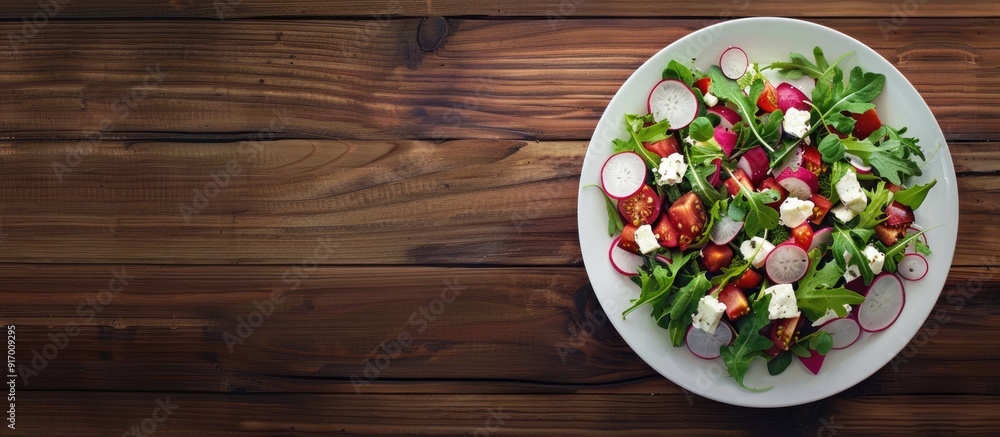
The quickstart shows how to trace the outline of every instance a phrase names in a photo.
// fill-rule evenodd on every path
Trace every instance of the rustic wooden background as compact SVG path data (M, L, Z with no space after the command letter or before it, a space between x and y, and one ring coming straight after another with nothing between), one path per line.
M777 435L1000 434L1000 341L997 197L1000 191L1000 91L1000 4L994 0L802 1L446 0L437 1L103 0L6 0L0 10L0 321L16 325L18 363L35 372L17 381L16 430L0 428L0 435L117 436L137 431L160 436L247 435L605 435L610 433L700 435ZM917 87L940 120L959 174L961 221L952 272L930 324L893 364L838 396L804 406L765 410L731 407L691 395L655 373L631 351L600 313L581 260L576 227L576 188L587 141L609 99L633 70L665 44L722 18L775 14L808 19L857 37L895 64Z

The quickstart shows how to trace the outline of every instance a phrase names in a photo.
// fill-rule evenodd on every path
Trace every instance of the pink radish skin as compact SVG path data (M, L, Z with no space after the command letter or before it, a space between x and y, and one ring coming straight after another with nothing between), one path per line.
M808 199L813 193L818 192L819 186L819 182L816 175L803 167L799 167L798 169L794 170L787 168L780 174L776 177L778 183L789 192L789 196L804 200Z
M719 64L722 71L725 76L730 79L737 79L743 76L746 72L749 66L749 61L745 52L738 47L730 47L724 51L720 57Z
M733 131L727 128L720 126L714 127L714 138L727 157L728 158L734 150L739 136Z
M849 160L850 164L855 168L858 173L863 174L871 174L871 167L864 164L863 160L859 157L853 154L845 153L845 157Z
M762 147L758 147L749 150L742 156L738 162L737 168L743 169L750 178L753 185L758 186L767 176L769 168L769 159L766 153Z
M722 319L717 327L715 334L709 334L693 326L688 329L685 342L690 352L697 357L707 360L711 360L719 357L721 347L730 344L734 337L732 328Z
M898 277L890 273L882 273L875 278L865 295L866 299L858 308L857 319L860 326L865 332L877 332L885 330L897 320L905 304L905 295L903 285Z
M719 105L707 109L707 111L719 115L721 119L720 126L722 126L730 129L738 122L742 121L742 117L735 111L727 107Z
M647 108L649 113L653 114L654 120L658 121L667 120L670 125L670 130L678 130L687 126L696 118L698 110L698 101L695 95L687 85L680 81L673 79L667 79L659 82L651 89L647 101Z
M611 156L602 167L601 176L602 189L610 197L616 199L623 199L631 196L639 192L645 182L647 170L644 160L637 154L633 152L623 152Z
M768 276L771 281L777 284L785 284L792 283L802 278L808 269L809 265L808 253L800 247L794 244L783 243L772 250L767 257L765 264L765 269Z
M809 371L815 375L819 373L825 359L825 356L820 354L814 350L810 350L810 357L805 358L796 356L800 361Z
M643 257L624 250L617 246L622 237L619 236L613 240L609 252L609 258L613 268L621 274L627 276L637 276L637 268L643 264Z
M897 265L897 273L904 279L911 281L915 281L923 279L929 271L929 265L925 257L917 253L911 253L905 255L901 261Z
M831 227L827 227L816 231L813 234L813 238L808 251L810 251L821 246L828 246L832 244L833 240L832 234L833 228Z
M724 215L719 220L712 228L710 232L710 237L713 242L718 245L723 245L731 242L744 226L744 222L731 219L728 215Z
M656 254L658 255L655 255L654 259L662 264L669 264L673 261L671 259L666 257L666 256L660 254Z
M721 185L722 181L721 177L722 169L722 164L721 159L716 159L712 162L715 165L716 169L712 176L707 180L712 186L717 188Z
M812 108L808 105L809 100L803 92L788 83L781 83L776 87L777 101L778 107L786 114L789 108L794 108L801 111L808 111Z
M844 349L854 344L861 336L862 331L857 321L850 317L846 317L832 320L822 325L819 330L830 333L833 339L833 349Z

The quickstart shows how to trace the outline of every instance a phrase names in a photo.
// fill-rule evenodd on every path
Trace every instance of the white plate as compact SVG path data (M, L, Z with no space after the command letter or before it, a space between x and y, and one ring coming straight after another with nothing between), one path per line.
M581 249L588 274L599 301L617 330L636 353L655 370L687 390L719 402L752 407L778 407L803 404L833 395L853 386L874 373L895 357L917 332L933 308L945 282L953 256L958 226L958 198L956 178L950 154L939 126L927 105L903 75L877 53L857 40L829 28L803 21L778 18L750 18L725 22L699 30L675 42L659 52L637 69L614 96L600 120L585 157L579 190L578 221ZM916 215L917 224L927 227L942 225L927 234L934 253L928 257L930 272L922 281L905 283L907 300L902 314L893 326L881 333L867 334L850 348L830 352L818 376L812 375L796 359L782 375L769 376L763 359L756 359L745 381L749 387L774 387L768 392L754 393L743 390L728 376L721 359L708 361L697 358L684 347L675 348L670 345L667 332L654 324L648 305L623 320L620 314L639 293L638 287L613 269L606 255L612 239L607 233L607 218L604 201L599 191L583 185L598 184L601 166L612 153L611 139L625 137L623 113L646 113L647 94L669 61L675 59L681 62L696 58L694 66L706 71L728 46L739 46L746 51L751 61L765 65L776 60L787 60L789 52L802 53L812 60L812 49L819 45L831 62L845 52L855 52L840 65L845 72L857 65L886 76L886 86L876 102L882 122L895 127L909 126L908 136L916 136L929 159L916 183L936 178L938 183Z

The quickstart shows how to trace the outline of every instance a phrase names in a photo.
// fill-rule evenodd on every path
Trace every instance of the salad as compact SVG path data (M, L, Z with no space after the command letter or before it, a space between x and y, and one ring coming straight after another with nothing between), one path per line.
M917 281L927 274L930 246L913 216L937 181L912 185L909 179L922 174L917 159L926 160L916 138L906 137L907 128L882 125L873 100L882 92L886 76L856 67L846 73L838 66L851 52L830 63L818 46L811 59L793 52L788 60L760 67L739 47L729 47L707 71L693 70L674 59L648 94L647 114L625 114L626 138L613 140L614 153L602 166L600 187L605 195L612 243L608 254L614 269L630 278L641 290L622 317L646 305L675 348L685 346L700 359L722 359L731 377L743 388L757 392L769 389L747 387L743 381L755 358L762 357L771 375L781 374L796 359L817 375L827 354L853 345L863 334L885 330L897 320L905 302L904 281ZM772 81L761 72L770 70L781 79Z

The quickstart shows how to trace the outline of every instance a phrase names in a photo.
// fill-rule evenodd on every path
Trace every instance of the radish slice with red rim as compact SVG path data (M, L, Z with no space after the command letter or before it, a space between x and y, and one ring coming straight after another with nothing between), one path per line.
M849 153L845 153L844 155L859 174L870 174L872 170L871 166L866 165L861 158L855 155Z
M787 168L776 177L776 181L789 192L789 196L805 200L809 198L813 193L818 192L819 186L819 181L816 175L804 167L800 167L794 170Z
M666 79L656 84L650 92L647 102L647 108L657 122L668 120L671 130L678 130L684 128L694 120L698 111L698 101L695 95L687 85L680 81L672 79Z
M754 186L758 186L767 176L770 165L768 156L762 147L757 147L747 151L738 161L737 168L742 169L750 178L751 182Z
M776 88L776 93L778 108L787 113L789 108L794 108L801 111L809 111L811 108L809 104L809 100L803 92L789 83L782 82Z
M742 122L742 117L734 110L721 105L717 105L707 109L707 112L714 113L720 116L721 120L719 126L721 126L730 129L737 123Z
M813 235L812 241L809 247L808 251L810 251L821 246L828 246L832 244L833 240L832 227L827 227L814 232Z
M738 221L731 219L728 215L724 215L715 223L710 232L710 237L713 243L720 245L729 244L739 233L742 229L744 225L744 221Z
M897 265L897 272L901 278L911 281L921 280L927 273L929 269L929 265L925 257L916 253L911 253L905 255Z
M899 278L889 273L884 273L877 276L869 287L864 302L858 307L858 322L861 328L868 332L878 332L886 329L897 320L903 308L905 301L905 297L903 285Z
M738 141L738 134L734 131L721 125L714 128L714 138L727 157L730 156L735 148Z
M724 321L720 321L714 334L709 334L700 329L690 326L687 332L685 343L692 354L700 358L708 360L717 358L721 355L720 350L722 346L730 345L734 337L732 328Z
M833 349L843 349L850 346L856 342L861 336L862 331L857 321L850 317L846 317L829 321L821 326L819 330L830 333L833 340Z
M645 182L647 170L644 160L637 154L633 152L623 152L611 156L605 163L602 169L601 176L602 187L608 196L615 199L624 199L636 194L641 190Z
M613 240L609 252L609 258L614 269L623 275L628 276L638 276L637 270L642 265L644 261L643 257L624 250L617 246L622 237L619 236Z
M765 268L768 276L775 284L783 284L792 283L802 278L808 269L809 265L809 260L807 252L796 244L783 243L769 253L765 262Z
M738 79L745 74L749 66L749 61L746 53L738 47L730 47L721 54L719 63L720 67L724 75L730 79Z

